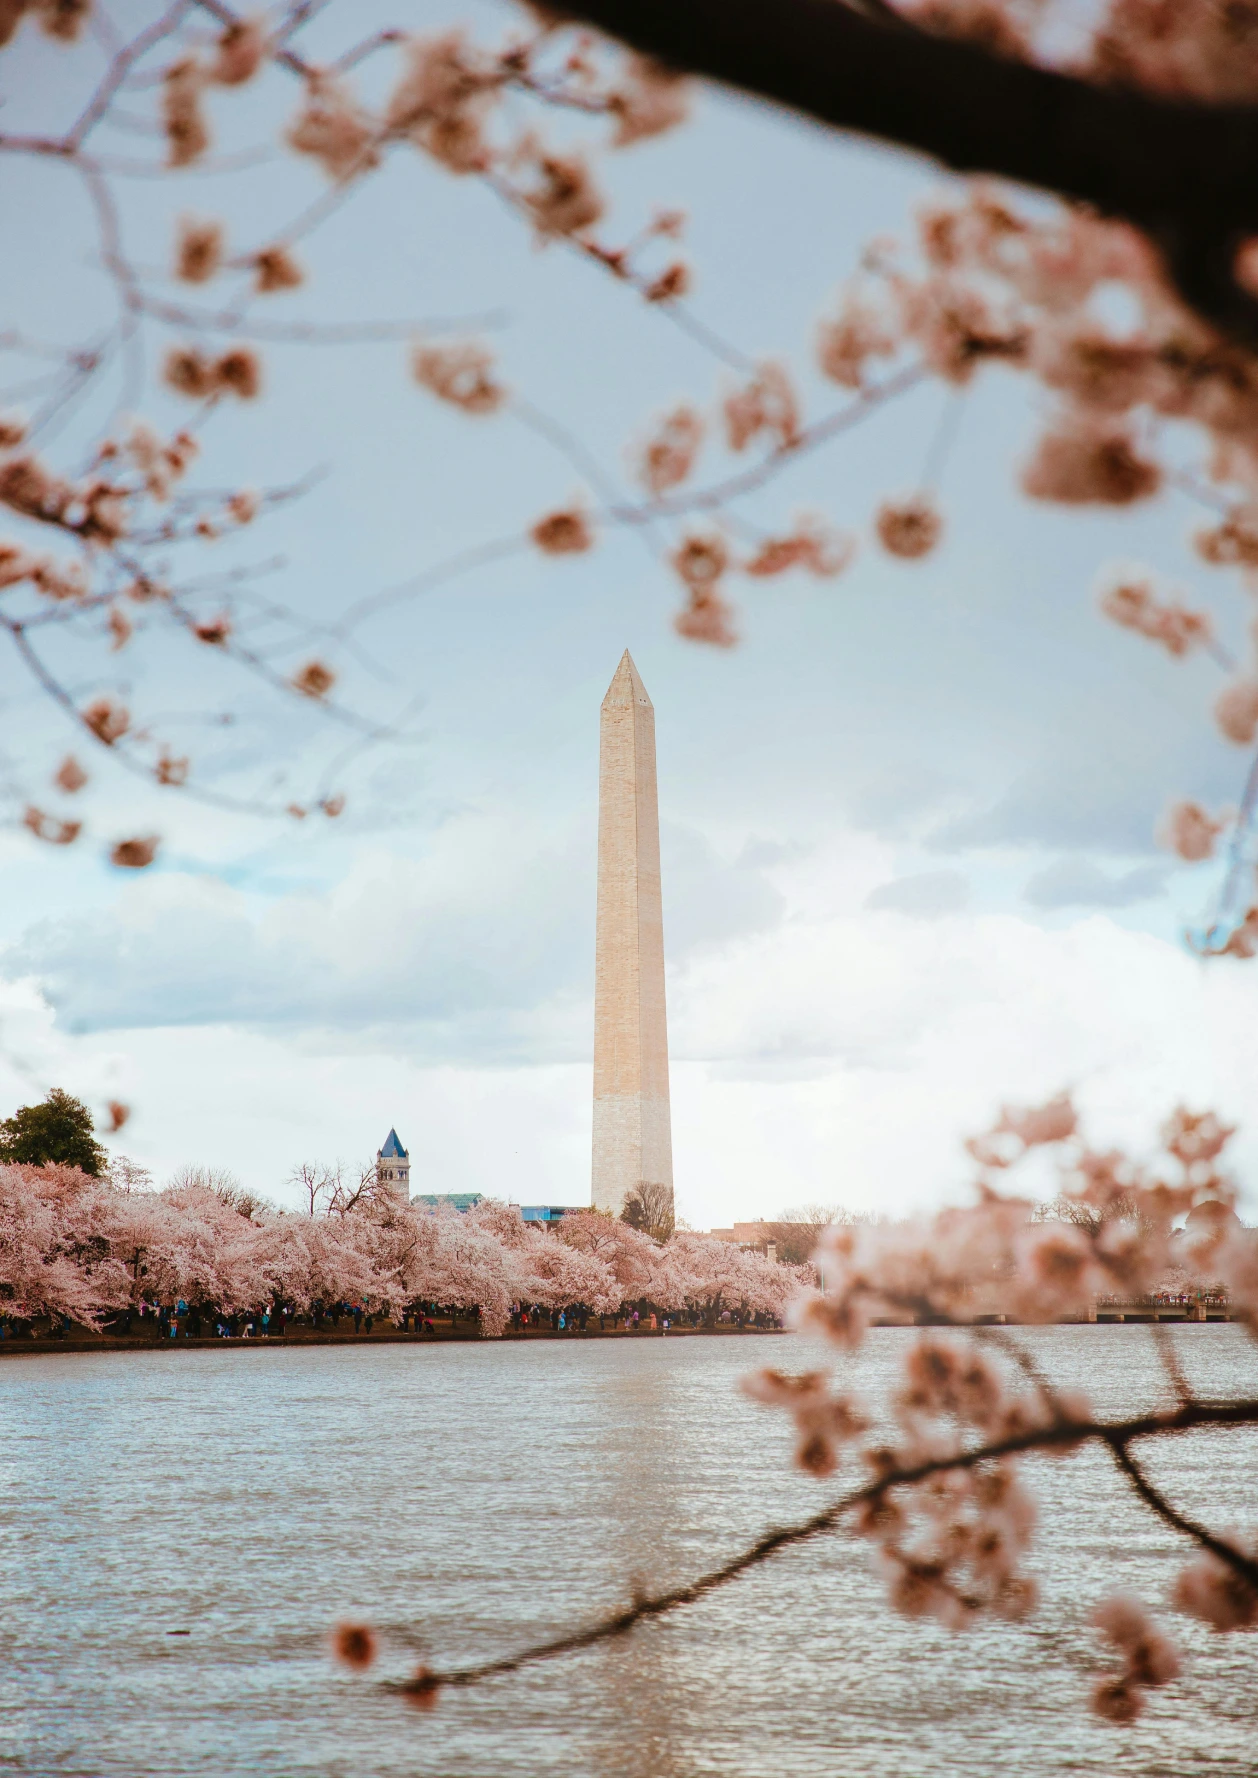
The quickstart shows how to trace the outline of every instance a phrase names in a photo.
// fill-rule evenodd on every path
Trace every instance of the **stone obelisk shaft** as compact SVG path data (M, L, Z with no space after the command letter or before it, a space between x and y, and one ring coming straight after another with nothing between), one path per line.
M592 1203L619 1216L627 1194L644 1184L673 1188L654 719L653 707L630 656L625 652L601 708L595 1018Z

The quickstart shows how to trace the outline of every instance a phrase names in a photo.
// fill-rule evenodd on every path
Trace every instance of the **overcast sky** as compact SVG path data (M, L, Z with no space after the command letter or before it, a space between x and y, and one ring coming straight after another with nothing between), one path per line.
M772 485L745 513L771 527L808 506L861 533L861 555L840 580L738 583L740 646L727 654L683 642L670 629L678 588L642 536L609 534L589 556L560 562L517 550L432 590L399 595L325 653L350 704L408 736L346 758L347 735L194 645L143 633L114 658L82 646L57 660L76 692L115 689L191 753L204 783L305 794L327 769L349 806L336 824L230 818L94 765L87 838L65 851L0 832L1 1113L60 1083L98 1107L116 1095L136 1110L115 1146L164 1177L185 1162L225 1167L279 1200L294 1162L371 1156L393 1124L411 1153L414 1188L564 1203L588 1199L598 707L623 648L630 647L656 707L678 1212L702 1228L815 1200L882 1209L933 1201L965 1185L961 1140L999 1107L1075 1087L1100 1139L1144 1144L1177 1099L1245 1120L1258 1064L1258 965L1197 962L1180 936L1209 906L1213 875L1174 867L1151 836L1172 794L1235 800L1245 764L1207 719L1219 673L1206 660L1177 663L1097 615L1095 586L1106 564L1146 561L1240 635L1245 615L1232 584L1200 567L1187 544L1197 513L1176 493L1127 515L1082 517L1024 501L1015 474L1040 410L1031 387L993 371L966 397L941 482L946 538L927 561L900 565L879 554L868 524L881 498L915 488L951 397L937 385L909 394ZM215 554L213 568L285 558L260 588L321 622L474 546L510 537L587 486L571 461L510 414L480 420L440 407L408 380L404 342L267 350L264 402L213 424L199 475L215 485L277 485L322 470L319 486ZM491 194L400 154L302 248L311 283L267 312L330 319L480 317L515 394L565 427L627 492L627 445L679 397L711 404L730 374L663 315L558 247L540 253ZM688 128L608 162L609 240L627 239L658 203L686 209L697 315L747 353L788 360L816 417L843 403L808 367L814 324L872 234L906 231L936 172L732 97L704 92ZM0 161L7 323L70 343L110 314L81 189L63 166ZM235 240L259 241L320 188L318 171L284 156L247 174L121 181L128 252L159 281L179 211L224 215ZM56 127L98 51L50 49L28 27L0 62L6 128ZM2 764L13 794L45 780L71 735L9 657L2 666ZM255 90L214 99L225 148L256 142L295 99L278 74ZM106 840L159 829L164 848L148 873L122 873L101 862ZM433 29L441 10L372 3L353 15ZM55 458L102 422L117 386L50 448ZM140 405L162 427L179 417L172 399L153 393ZM132 161L159 152L143 136L113 141ZM1236 1153L1252 1175L1258 1147L1247 1133ZM488 5L472 14L493 32L507 15ZM5 388L29 371L3 358ZM147 8L114 8L129 29ZM702 475L729 461L712 445Z

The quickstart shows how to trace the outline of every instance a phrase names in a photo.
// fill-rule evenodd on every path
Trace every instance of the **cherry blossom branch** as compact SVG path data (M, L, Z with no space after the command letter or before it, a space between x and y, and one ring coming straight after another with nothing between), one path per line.
M731 367L745 372L753 368L753 360L700 319L679 297L661 301L655 297L652 280L632 272L619 258L580 233L565 231L556 236L559 245L610 272L709 352ZM317 199L272 240L288 243L306 237L346 201L352 192L353 180L348 171L341 184ZM544 84L529 80L523 66L525 58L518 54L505 59L497 77L499 85L517 87L546 103L553 96ZM508 181L488 167L477 176L509 209L531 223L533 219L524 196ZM366 171L380 152L397 145L407 133L384 125L370 134L359 152L356 169ZM271 59L307 82L319 71L285 44L273 48ZM194 4L226 26L239 25L243 16L221 0L193 0ZM398 41L400 34L387 32L374 35L341 59L348 66L377 47Z
M311 64L289 48L285 38L298 27L294 23L272 44L271 59L303 78L307 78L316 71ZM237 26L242 22L243 14L218 0L192 0L199 10L208 14L223 26ZM297 23L305 22L304 18Z
M291 805L271 805L262 800L234 797L187 782L186 766L177 778L163 777L160 771L133 756L124 733L106 733L90 712L81 710L35 649L28 633L32 628L69 622L113 602L116 587L90 598L21 617L0 616L0 626L8 632L24 663L42 689L95 744L106 748L124 769L141 778L177 784L195 800L232 812L270 815L291 814ZM371 722L328 697L326 686L313 691L274 668L261 652L233 637L228 628L207 639L202 618L186 604L183 594L197 590L192 587L166 589L161 608L202 646L208 641L278 691L315 703L322 714L354 731L365 744L400 738L393 726ZM141 559L115 542L107 553L122 579L136 584L150 584ZM81 542L88 534L88 519L73 521L63 514L43 513L43 522ZM266 615L283 620L308 633L333 634L329 625L300 624L294 614L272 602ZM302 483L291 488L275 490L264 499L271 506L302 492ZM178 533L164 533L163 541L180 541ZM202 493L194 498L200 504L214 496Z
M611 254L592 240L571 232L558 235L555 243L588 264L595 264L612 275L616 282L634 290L649 306L661 314L719 361L740 372L750 372L754 367L753 359L702 320L679 297L660 302L651 296L652 281L628 270ZM521 194L508 181L493 173L485 173L481 178L512 213L528 219L528 208Z
M915 363L867 390L829 416L800 431L792 440L777 447L758 463L708 487L681 494L654 497L648 501L611 506L596 516L624 524L640 524L663 518L680 517L690 513L716 511L736 499L760 490L791 464L854 427L875 410L926 381L930 374L925 367Z
M1258 107L1172 101L992 55L970 44L894 27L827 0L651 0L576 0L575 15L679 69L709 77L778 102L832 125L923 152L959 172L995 174L1093 205L1104 214L1132 221L1159 242L1184 298L1212 321L1246 342L1258 339L1258 303L1236 283L1232 263L1239 242L1258 228Z
M89 349L59 356L63 367L26 431L22 444L47 441L67 425L110 367L122 370L121 387L107 436L123 409L138 407L146 368L146 323L293 343L326 345L494 325L498 314L412 323L385 320L341 323L251 321L248 313L265 287L246 290L217 310L165 299L147 288L154 275L129 259L112 178L118 173L151 176L206 168L209 133L203 121L184 119L196 140L181 138L171 108L181 71L192 83L187 103L194 107L207 80L231 84L243 76L215 75L203 58L200 36L184 29L196 11L226 28L219 47L261 28L223 0L177 0L129 41L98 16L92 23L107 63L69 128L60 135L0 135L0 152L60 161L82 182L93 209L98 260L113 286L117 312ZM103 737L42 658L27 631L43 625L60 628L107 608L115 647L126 642L132 623L113 602L125 584L109 568L134 575L134 585L160 593L166 616L286 692L306 690L270 667L266 650L248 647L226 621L208 622L189 607L177 588L161 587L144 568L144 549L213 534L214 515L177 501L159 525L130 530L126 546L110 541L97 584L69 607L35 612L6 622L26 667L72 718L131 771L149 777L148 767L133 756L138 730ZM726 362L745 369L751 361L678 303L685 278L650 279L636 271L636 255L660 230L653 224L631 250L604 249L575 219L550 230L536 212L536 197L517 181L499 178L490 159L481 175L531 228L559 241L627 284ZM252 254L237 252L219 263L223 271L253 271L260 254L316 230L353 192L356 174L371 170L384 152L418 140L423 112L403 118L391 109L368 123L355 160L332 170L332 185ZM348 72L372 54L406 38L400 31L374 32L326 66L313 63L292 46L293 36L318 8L299 4L269 35L259 36L248 54L285 69L311 91L331 74ZM95 133L111 123L120 96L164 86L164 124L119 113L119 126L168 143L165 161L131 163L95 151ZM551 38L549 24L522 46L514 43L485 63L487 87L516 88L547 104L581 108L579 86L546 82L535 74L529 58ZM574 437L526 403L519 416L559 447L610 503L618 491ZM371 741L389 733L336 707L323 689L316 696L321 708ZM63 523L59 528L95 549L105 536L91 513L81 525ZM614 116L624 96L610 84L596 109ZM151 54L166 42L179 59L162 68ZM211 396L186 431L195 433L217 403ZM97 482L103 494L126 501L129 491ZM528 546L529 537L509 543L506 553ZM27 519L53 516L19 507Z
M964 406L964 393L958 389L952 389L941 414L927 452L919 484L922 493L933 493L942 475L957 438Z
M965 1450L899 1467L848 1493L799 1524L772 1529L720 1567L678 1587L636 1598L630 1606L580 1630L498 1659L450 1670L423 1670L408 1682L390 1682L387 1687L420 1702L430 1701L443 1686L466 1687L619 1638L647 1620L657 1619L697 1602L783 1551L836 1529L844 1517L857 1508L879 1502L890 1490L1032 1451L1065 1451L1089 1442L1102 1442L1112 1451L1142 1497L1171 1524L1200 1543L1250 1584L1258 1587L1258 1563L1183 1516L1161 1498L1126 1454L1127 1445L1139 1439L1177 1435L1195 1429L1258 1425L1258 1398L1230 1403L1185 1402L1172 1412L1148 1414L1117 1422L1079 1421L1064 1416L1052 1423Z
M548 439L603 496L607 504L595 513L594 519L630 527L651 527L656 521L723 509L736 500L764 487L795 462L854 427L870 413L926 381L930 373L923 365L911 365L860 394L841 409L799 432L789 443L778 447L758 463L709 487L634 503L609 498L610 480L578 438L527 400L517 399L510 408L522 422ZM469 571L532 547L529 533L516 533L462 551L398 587L365 597L345 613L336 632L341 635L393 603L428 592Z
M272 145L260 145L255 147L217 156L207 156L191 166L181 170L185 176L198 178L244 172L271 163L279 158L279 151ZM143 161L110 154L95 154L92 161L99 171L112 177L139 179L148 178L170 178L170 170L165 161Z
M132 755L124 744L104 742L33 647L22 623L0 617L0 626L8 631L21 658L41 688L96 745L106 746L119 765L132 775L152 783L158 780L153 769ZM237 798L184 780L179 786L181 793L194 801L232 813L278 816L289 813L285 805L270 805L259 799Z
M29 356L45 358L61 364L66 364L76 356L74 352L48 342L34 339L17 329L6 329L0 332L0 351L10 351Z
M262 655L229 638L217 644L228 656L251 670L275 690L312 701L309 696L296 687L291 679L273 669ZM324 696L319 696L316 701L322 713L344 726L373 741L397 738L392 726L373 723L346 707L336 703ZM171 613L184 628L195 635L200 620L173 595L168 603Z
M345 52L330 65L330 71L338 75L349 72L382 48L393 45L405 39L406 32L392 29L382 29L356 46Z
M559 451L578 473L582 475L608 504L608 512L617 512L618 490L615 481L606 472L579 438L554 418L526 399L516 398L511 404L511 411L520 422Z

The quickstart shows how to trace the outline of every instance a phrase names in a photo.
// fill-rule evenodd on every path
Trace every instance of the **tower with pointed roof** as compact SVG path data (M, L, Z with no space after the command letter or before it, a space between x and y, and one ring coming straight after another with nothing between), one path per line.
M671 1205L673 1185L654 718L653 706L630 655L626 649L601 707L594 1064L592 1206L619 1215L629 1194L644 1185L665 1189Z
M409 1155L400 1142L395 1130L391 1128L388 1137L377 1155L377 1182L409 1202Z

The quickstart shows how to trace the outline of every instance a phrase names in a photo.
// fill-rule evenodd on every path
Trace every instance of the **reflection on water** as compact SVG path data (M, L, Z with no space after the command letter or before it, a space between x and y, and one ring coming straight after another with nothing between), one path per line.
M705 1603L624 1643L451 1696L423 1716L327 1660L324 1634L335 1619L363 1615L382 1631L384 1671L403 1675L422 1653L443 1664L488 1656L573 1626L626 1597L633 1582L664 1583L708 1567L765 1527L814 1511L828 1489L789 1472L787 1426L737 1393L736 1376L757 1362L816 1362L801 1342L752 1339L222 1350L11 1359L0 1365L0 1577L5 1646L0 1668L0 1770L25 1775L318 1778L797 1778L955 1778L964 1774L1248 1778L1258 1769L1258 1637L1221 1637L1179 1618L1171 1624L1187 1655L1187 1679L1157 1694L1134 1729L1094 1726L1083 1707L1095 1650L1086 1619L1092 1601L1120 1586L1162 1603L1183 1552L1095 1452L1033 1466L1045 1529L1036 1562L1046 1601L1029 1625L955 1633L889 1616L863 1549L841 1535L789 1553ZM1161 1392L1146 1329L1086 1326L1028 1333L1040 1359L1115 1413ZM1148 1453L1149 1467L1185 1504L1224 1526L1254 1521L1257 1440L1235 1431ZM1216 1396L1253 1389L1258 1357L1238 1328L1182 1325L1173 1332L1193 1381ZM889 1371L908 1333L881 1329L852 1369L870 1394Z

